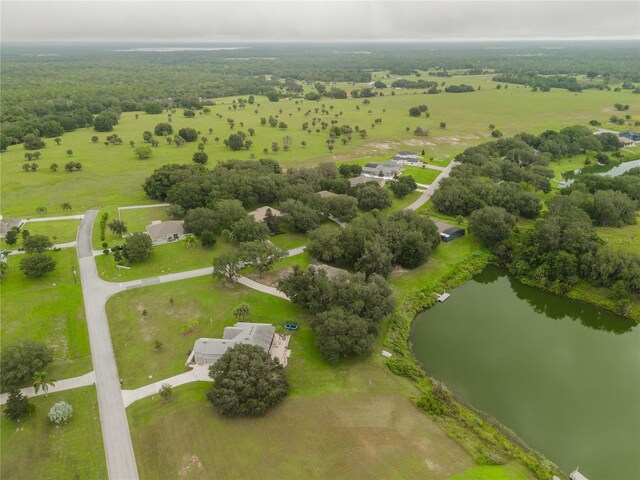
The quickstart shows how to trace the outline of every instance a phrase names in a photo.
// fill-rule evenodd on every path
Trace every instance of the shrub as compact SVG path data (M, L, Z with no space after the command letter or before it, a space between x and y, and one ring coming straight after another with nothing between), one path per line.
M54 423L58 425L68 422L72 418L73 414L73 407L68 403L64 401L59 401L52 406L48 414L49 419Z

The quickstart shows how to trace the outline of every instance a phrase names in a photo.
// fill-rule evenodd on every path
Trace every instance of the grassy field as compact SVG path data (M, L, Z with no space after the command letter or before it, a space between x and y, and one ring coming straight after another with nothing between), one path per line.
M118 369L124 381L125 388L136 388L149 382L149 374L157 380L186 371L184 364L195 340L201 337L220 337L224 328L237 322L231 311L240 303L248 303L253 311L248 320L270 323L282 330L285 322L289 320L304 321L305 316L300 309L283 300L268 296L239 285L230 285L209 276L179 282L123 292L110 299L107 304L107 310ZM182 326L194 320L198 322L191 334L183 335ZM163 343L163 348L157 352L152 345L156 339ZM293 356L297 355L295 342Z
M230 99L216 99L217 106L211 107L211 114L185 118L179 109L173 116L174 130L190 126L209 138L206 148L210 166L219 160L268 156L276 159L285 166L313 165L323 161L342 161L374 157L388 158L398 150L405 149L420 151L425 148L427 158L434 157L434 163L444 164L464 148L490 138L488 124L493 122L506 136L525 131L536 132L599 119L606 128L615 103L631 104L630 114L636 119L640 109L629 91L613 92L589 90L579 94L555 89L547 93L532 93L528 88L512 85L507 89L496 90L490 76L467 77L445 79L448 84L465 83L483 87L481 91L465 94L426 95L418 91L386 89L384 96L370 99L370 105L362 105L362 99L323 100L327 107L334 106L329 115L316 114L319 103L295 99L269 103L264 97L256 97L256 105L233 111ZM3 213L7 218L33 216L37 207L46 206L49 215L61 214L61 202L70 202L75 212L82 212L89 208L113 208L118 206L154 203L145 197L140 185L153 170L166 163L190 162L197 145L186 144L179 148L162 142L150 160L136 160L128 141L142 143L142 133L167 120L167 114L154 115L126 112L114 130L124 141L123 145L106 147L103 142L107 134L83 129L65 134L59 147L49 138L39 161L40 169L36 172L22 172L24 150L21 145L12 146L1 156ZM355 137L347 146L338 141L332 154L326 149L327 132L307 134L301 130L301 125L315 116L327 121L337 116L338 122L368 129L368 138ZM231 152L214 138L225 139L231 132L225 118L233 118L239 130L255 129L254 145L249 151ZM68 161L66 149L74 150L72 160L81 162L84 168L79 172L49 171L49 165L54 162L63 165ZM292 137L292 149L264 155L261 151L275 141L281 143L284 136ZM277 116L289 125L285 130L260 125L260 117ZM430 118L413 118L408 115L408 108L420 104L429 105ZM411 133L418 125L432 129L429 137L416 137ZM90 137L97 134L101 141L92 144ZM370 128L376 118L382 118L382 123ZM445 130L437 127L442 120L448 124ZM301 146L302 139L308 143L306 147Z
M154 221L164 221L171 220L167 212L167 207L154 207L150 208L128 209L120 210L120 219L125 222L130 233L137 232L146 232L146 226L150 224Z
M263 417L254 419L229 419L220 417L204 398L205 383L176 388L174 400L161 406L158 398L149 398L136 403L127 409L141 479L208 479L214 477L234 479L355 479L448 479L452 473L468 470L473 464L466 453L425 416L418 412L408 399L399 394L397 380L384 373L383 369L359 371L354 367L350 375L358 381L359 394L326 394L310 397L291 396Z
M440 175L441 171L429 168L423 167L408 167L408 166L404 168L402 175L411 175L417 183L422 184L430 184Z
M119 268L115 262L113 253L95 257L98 273L105 281L120 282L151 277L212 266L213 259L223 253L232 250L235 246L223 240L218 240L213 248L205 249L198 242L191 248L187 248L184 240L173 242L153 247L154 254L146 260L133 264L131 269Z
M606 243L617 249L634 253L640 254L640 215L638 215L637 222L635 225L629 225L621 228L603 227L596 227L597 234L606 241Z
M3 345L7 345L24 338L45 342L55 350L54 362L48 368L49 374L55 379L61 379L83 374L91 370L91 360L81 287L80 283L74 283L72 268L78 269L75 249L66 249L49 253L58 263L55 271L39 279L27 279L18 268L23 255L8 256L9 271L0 283L2 298L0 309L2 320L0 329Z
M28 222L22 227L21 231L27 230L31 234L45 235L49 237L54 244L71 242L76 240L77 232L81 220L61 220L59 221L35 222L32 223ZM12 246L7 245L3 238L0 241L0 249L16 249L22 245L22 235L19 234L17 243Z
M107 479L107 473L100 424L97 399L94 387L84 387L64 392L52 393L48 397L42 396L31 399L36 408L34 414L18 423L8 420L3 414L0 422L2 452L0 456L0 477L4 480L47 479ZM52 405L62 399L71 404L74 410L73 418L64 426L57 426L48 419L47 414Z

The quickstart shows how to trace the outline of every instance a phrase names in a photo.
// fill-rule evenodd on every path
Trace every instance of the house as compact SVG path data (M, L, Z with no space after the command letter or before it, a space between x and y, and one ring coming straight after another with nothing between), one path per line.
M363 167L362 172L363 174L368 175L388 178L397 176L402 173L402 169L400 165L394 161L388 161L386 162L372 162L368 163Z
M415 166L422 166L423 163L419 156L414 152L406 151L399 151L392 157L392 161L400 165Z
M215 363L226 351L238 344L247 344L259 346L267 352L269 352L274 338L275 328L270 324L243 322L238 322L234 326L224 328L223 339L203 338L196 340L193 350L187 361L187 365L193 363L210 365Z
M184 237L184 221L155 221L146 227L146 232L151 238L153 243L156 244L177 240Z
M619 134L619 139L625 138L631 140L631 141L636 142L640 141L640 133L632 131L627 131Z
M449 242L461 237L465 235L465 230L459 227L453 226L437 220L433 220L437 228L441 238L443 242Z
M24 223L24 221L16 219L6 219L0 216L0 238L5 238L7 232L8 232L14 227L21 228Z
M249 215L253 216L256 222L264 221L268 210L271 210L271 213L276 217L280 217L284 214L278 210L274 208L267 206L263 206L249 213Z
M569 474L569 478L572 480L588 480L588 478L578 471L578 469L577 467L574 471Z
M320 191L315 193L322 198L327 198L331 197L336 196L336 194L332 192L325 190Z
M371 182L375 182L383 186L387 179L380 177L375 177L360 176L354 177L349 179L350 186L353 187L357 185L364 184Z

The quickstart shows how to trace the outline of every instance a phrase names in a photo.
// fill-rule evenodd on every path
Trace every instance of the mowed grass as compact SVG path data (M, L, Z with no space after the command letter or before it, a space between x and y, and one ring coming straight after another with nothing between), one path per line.
M599 236L605 240L607 244L616 249L633 253L640 254L640 215L638 215L635 225L630 225L619 228L607 227L596 227L596 230Z
M171 220L167 212L167 207L152 207L150 208L122 209L120 211L120 218L126 225L129 233L138 232L145 232L147 225L150 225L154 221L166 221Z
M420 184L424 184L428 185L432 183L442 172L438 170L426 167L413 167L405 166L402 175L412 176L416 182Z
M58 252L48 252L58 263L56 270L38 279L27 279L19 269L20 261L25 255L13 255L8 257L9 270L0 283L2 299L0 306L2 321L0 329L3 347L22 339L41 341L54 349L54 361L48 368L48 372L53 379L62 379L87 373L92 369L84 307L80 282L74 283L72 269L78 270L76 253L75 249L65 249Z
M76 241L77 231L81 220L59 220L57 221L35 222L28 222L21 228L21 232L27 230L32 235L47 235L54 244L58 244ZM17 243L11 246L6 244L4 239L0 239L0 249L16 249L22 245L23 241L22 235L19 233Z
M209 156L209 165L231 158L272 157L286 167L317 164L323 161L337 162L372 157L389 157L399 150L425 151L425 158L434 158L434 164L445 164L466 147L490 139L489 123L495 124L506 136L525 131L534 133L598 119L606 126L615 102L632 105L628 113L637 118L640 108L629 91L613 92L589 90L578 94L556 89L546 93L534 93L522 86L511 85L498 91L489 76L446 78L447 84L466 83L482 87L481 91L464 94L425 95L421 91L384 89L384 96L371 98L369 105L363 105L363 99L324 100L317 102L295 99L270 102L264 97L256 97L256 104L233 111L230 98L216 99L217 106L211 107L211 114L185 118L179 109L173 116L174 131L187 127L194 128L209 139L205 150ZM33 216L37 207L46 207L50 216L64 202L69 202L76 214L91 208L114 208L118 206L157 203L145 197L141 184L152 171L166 163L190 163L197 146L194 142L178 147L162 141L149 160L136 160L128 141L141 145L144 130L153 131L156 124L167 121L167 114L153 115L126 111L114 131L125 141L122 145L106 147L103 143L108 134L82 129L65 134L59 147L49 138L39 161L40 169L36 172L22 172L25 151L21 145L12 146L1 156L3 213L7 218ZM326 121L337 120L339 124L357 125L367 130L369 136L364 140L357 135L346 145L336 141L334 152L329 152L326 145L327 131L307 133L302 131L301 124L314 118ZM221 143L231 132L226 118L233 118L239 130L255 129L252 149L232 153ZM49 165L55 162L62 166L68 161L66 149L75 151L71 160L82 162L83 168L80 172L49 171ZM284 136L292 137L292 145L289 152L261 153L274 142L281 144ZM260 125L260 118L271 115L287 123L287 130ZM408 116L408 108L420 104L429 105L430 118ZM415 137L412 132L418 125L431 129L430 137ZM334 107L327 116L314 111L323 104ZM101 140L93 144L90 139L95 134ZM448 124L444 129L437 127L442 120ZM381 118L383 123L375 124L375 118ZM344 85L350 91L354 86Z
M468 470L473 464L470 457L427 417L418 411L406 397L399 393L393 379L382 379L390 375L379 369L375 371L352 372L365 385L372 384L360 394L323 394L315 396L290 396L263 417L230 419L219 416L204 396L207 384L186 385L175 389L174 399L163 405L156 396L135 403L127 410L138 467L141 479L208 479L213 478L240 479L392 479L448 479L453 473Z
M461 474L452 475L451 480L526 480L532 478L531 473L527 471L524 467L517 463L513 463L503 466L481 466L475 467Z
M271 323L284 333L283 324L289 320L301 321L306 318L301 309L284 300L266 295L239 285L231 284L207 276L198 278L122 292L110 299L107 304L107 312L119 374L123 378L125 388L136 388L150 382L149 375L156 381L185 371L185 361L196 339L202 337L221 337L224 327L234 324L237 320L232 314L233 309L241 303L249 303L252 312L247 321ZM189 324L194 326L193 333L183 334L182 327ZM156 339L163 343L162 350L155 350L153 343Z
M146 260L132 264L130 269L118 267L113 254L95 256L98 273L101 278L108 281L119 282L140 279L212 266L214 258L225 252L231 251L237 247L222 239L218 240L213 248L203 248L198 241L189 249L184 240L153 246L153 255Z
M36 407L35 413L19 422L8 420L3 413L0 423L2 446L0 457L0 477L4 480L47 479L107 479L107 473L100 424L96 392L94 387L85 387L44 396L29 399ZM56 402L64 400L72 405L74 411L72 419L66 424L58 427L48 419L48 411Z

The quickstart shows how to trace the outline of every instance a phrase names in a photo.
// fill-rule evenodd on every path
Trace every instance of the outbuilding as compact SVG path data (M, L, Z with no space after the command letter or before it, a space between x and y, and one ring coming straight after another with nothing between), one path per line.
M453 226L437 220L433 220L437 228L442 241L445 242L449 242L462 237L465 235L465 231L462 227Z

